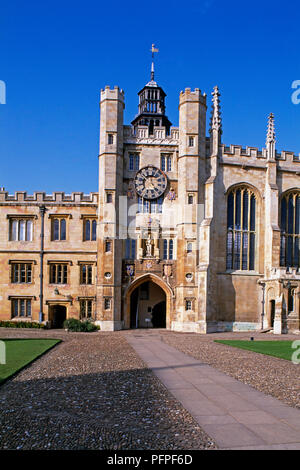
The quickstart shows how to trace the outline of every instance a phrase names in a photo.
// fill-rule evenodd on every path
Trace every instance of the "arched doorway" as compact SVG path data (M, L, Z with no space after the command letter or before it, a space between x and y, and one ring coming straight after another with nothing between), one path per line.
M125 328L170 328L170 311L172 292L170 288L157 275L147 274L149 275L144 275L134 281L125 294Z
M51 327L56 329L63 328L63 324L66 319L66 315L67 311L66 306L61 305L57 304L59 305L52 305L51 308L50 318L51 320Z

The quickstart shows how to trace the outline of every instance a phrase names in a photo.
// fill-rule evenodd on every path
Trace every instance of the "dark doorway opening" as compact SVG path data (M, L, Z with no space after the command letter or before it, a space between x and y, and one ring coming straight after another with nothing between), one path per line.
M153 307L152 312L152 322L153 328L166 328L166 301L161 301Z
M53 309L52 314L52 328L57 328L55 329L62 328L63 328L63 324L66 319L66 307L64 306L59 305L55 305L51 308Z
M275 311L275 300L271 300L270 303L270 313L271 311L270 317L270 321L271 325L269 325L273 328L274 327Z

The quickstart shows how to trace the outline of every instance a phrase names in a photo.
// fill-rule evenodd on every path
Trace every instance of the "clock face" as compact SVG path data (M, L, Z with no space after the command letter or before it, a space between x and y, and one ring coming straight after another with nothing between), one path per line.
M138 195L146 199L155 199L159 197L163 194L166 189L167 185L167 178L165 174L159 169L153 166L148 166L143 168L138 171L135 177L134 184L135 182L135 188Z

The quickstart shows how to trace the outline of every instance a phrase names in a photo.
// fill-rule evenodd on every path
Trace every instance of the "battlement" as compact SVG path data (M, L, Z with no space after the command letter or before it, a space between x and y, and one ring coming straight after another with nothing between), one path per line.
M199 102L204 105L206 106L206 99L207 97L206 92L202 94L200 89L199 88L195 88L195 90L191 92L191 88L185 88L185 90L180 92L179 101L179 106L184 103L187 102Z
M101 102L105 100L118 100L124 102L124 99L125 95L123 89L121 89L117 86L113 87L115 88L111 88L108 86L106 86L105 89L101 89L100 96L100 100Z
M166 129L163 127L154 127L154 131L153 135L149 136L149 130L148 126L137 126L136 131L133 126L123 126L123 134L125 143L129 143L143 139L151 140L156 141L164 141L171 142L176 144L179 139L179 128L175 127L170 127L170 134L166 136Z
M27 192L23 191L17 191L14 195L10 195L4 188L0 188L0 203L39 203L70 204L81 204L83 205L92 204L96 206L98 202L98 193L94 192L89 194L85 194L81 192L73 192L69 195L62 192L53 192L52 195L49 195L44 192L36 192L32 195L27 195Z
M222 145L222 156L235 157L242 157L258 159L267 159L267 152L266 148L259 149L255 147L251 147L247 146L246 149L239 145L229 145L231 146ZM288 163L286 164L300 163L300 154L295 154L292 152L287 151L277 152L276 150L275 159Z
M289 267L288 268L284 267L278 267L276 268L272 268L271 273L271 279L291 279L289 280L295 279L299 280L300 278L300 270L299 268L295 268Z

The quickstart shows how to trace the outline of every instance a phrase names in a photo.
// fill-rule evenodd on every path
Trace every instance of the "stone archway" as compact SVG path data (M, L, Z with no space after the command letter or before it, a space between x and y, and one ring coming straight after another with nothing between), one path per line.
M151 310L151 325L149 326L156 327L152 323L152 310L155 309L156 320L154 321L159 325L164 325L169 330L171 326L171 318L172 292L171 288L160 278L154 274L147 274L141 276L134 281L132 283L128 288L125 294L125 306L124 313L125 311L124 324L125 328L130 329L128 328L147 327L142 321L134 321L132 310L134 308L132 299L137 296L138 288L146 283L154 285L152 292L162 291L163 295L156 295L154 299L150 299L150 304L154 304ZM158 308L160 309L161 315L164 315L164 319L157 319ZM161 304L164 302L164 306L157 304Z

